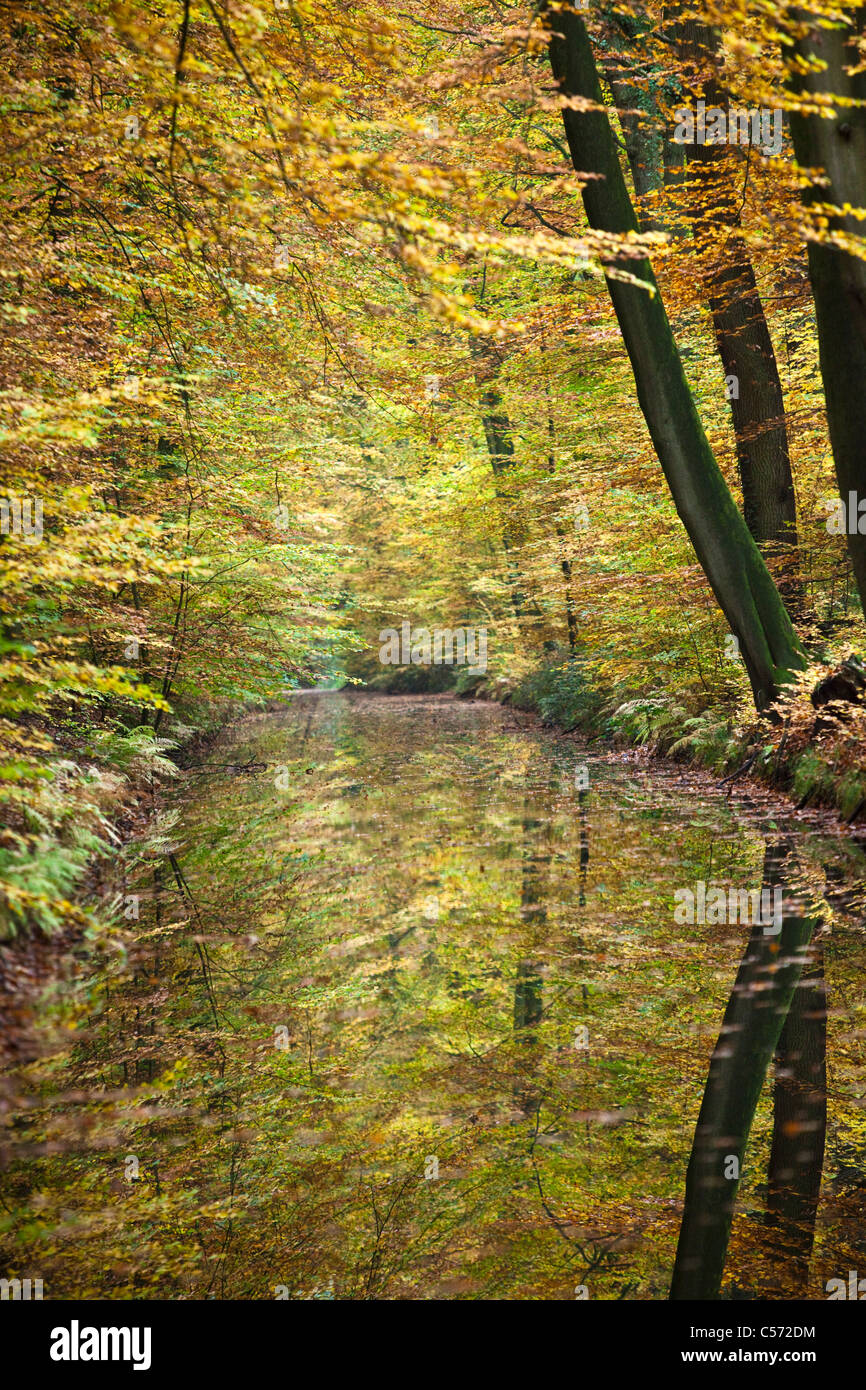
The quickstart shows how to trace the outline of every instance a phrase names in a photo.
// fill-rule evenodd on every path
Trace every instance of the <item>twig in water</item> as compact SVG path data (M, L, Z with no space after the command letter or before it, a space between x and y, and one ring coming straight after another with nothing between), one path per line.
M733 773L721 780L718 785L723 786L727 783L732 782L745 772L756 760L761 750L758 749Z

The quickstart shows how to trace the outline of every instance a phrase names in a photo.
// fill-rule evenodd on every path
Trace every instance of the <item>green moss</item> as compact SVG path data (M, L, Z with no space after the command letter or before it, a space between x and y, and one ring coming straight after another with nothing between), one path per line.
M842 776L836 786L836 803L843 818L848 819L866 799L866 774L855 769L851 769Z
M816 749L805 749L793 766L792 788L795 798L800 801L817 796L828 797L833 801L833 773Z

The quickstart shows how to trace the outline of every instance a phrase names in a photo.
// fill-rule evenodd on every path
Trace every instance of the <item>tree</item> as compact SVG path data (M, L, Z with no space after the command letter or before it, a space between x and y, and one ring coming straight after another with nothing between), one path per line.
M604 261L608 286L633 370L641 408L678 511L718 601L740 643L758 711L770 704L791 672L804 665L803 652L782 601L756 545L732 499L701 425L649 261L627 253L620 239L620 249ZM574 9L547 10L544 17L550 31L550 62L564 102L562 116L574 169L590 176L581 192L591 229L627 239L639 231L603 102L594 56L585 26ZM638 275L650 291L632 282Z
M742 196L733 176L743 167L731 156L736 152L719 142L686 145L688 176L697 183L693 197L695 230L715 336L726 380L732 382L729 394L743 497L743 514L752 534L765 551L785 558L782 586L789 591L797 579L790 558L797 541L796 507L781 380L752 261L741 231ZM720 45L718 31L691 18L674 24L668 36L683 65L683 85L691 97L705 99L707 107L731 109L734 100L717 75Z
M854 7L841 19L829 19L803 8L793 12L790 82L796 101L790 112L791 131L798 164L812 175L802 197L813 218L808 241L809 274L815 303L827 416L840 497L846 508L846 539L863 609L866 613L866 525L861 529L849 506L853 496L855 512L866 495L866 263L860 231L862 211L866 206L866 73L863 68L861 47L866 29L866 10Z

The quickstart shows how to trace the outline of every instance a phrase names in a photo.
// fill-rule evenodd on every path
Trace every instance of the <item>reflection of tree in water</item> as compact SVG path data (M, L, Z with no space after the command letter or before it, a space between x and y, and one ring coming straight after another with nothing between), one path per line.
M520 913L523 939L529 952L517 965L514 989L514 1032L518 1048L517 1064L519 1072L515 1082L515 1096L521 1108L527 1113L538 1106L537 1081L537 1030L543 1016L543 986L540 963L534 949L541 943L547 922L546 895L552 855L552 826L551 805L557 768L551 759L542 763L535 757L527 768L522 821L522 864Z
M544 1013L542 965L538 949L548 946L548 906L550 869L555 853L552 806L554 791L559 782L560 770L553 759L531 763L526 775L522 823L522 866L520 915L527 954L517 964L514 987L514 1029L517 1073L514 1084L515 1101L532 1124L528 1153L531 1163L530 1197L533 1203L537 1202L569 1252L570 1276L575 1287L586 1291L596 1275L612 1273L618 1267L618 1232L609 1237L589 1236L576 1237L568 1217L558 1214L548 1197L537 1146L542 1127L542 1111L549 1094L537 1075L542 1061L539 1032ZM589 856L589 834L585 790L579 791L579 904L584 905ZM619 1297L626 1297L632 1285L626 1285ZM518 1181L517 1188L524 1189L524 1180Z
M122 1249L131 1272L115 1276L118 1291L145 1289L148 1263L162 1257L175 1228L146 1205L157 1198L180 1232L196 1231L190 1272L169 1275L186 1296L258 1296L271 1281L305 1293L334 1275L339 1297L402 1297L408 1282L435 1297L568 1296L583 1283L592 1297L658 1296L660 1252L642 1207L673 1197L669 1166L678 1109L670 1105L668 1048L652 1048L651 1019L630 1020L646 1001L667 1018L682 952L663 955L670 933L654 909L669 893L670 856L655 823L671 804L654 785L637 793L627 778L593 781L593 793L557 786L570 755L530 736L504 749L485 745L464 781L463 723L444 771L408 715L341 727L338 765L305 707L294 710L297 787L286 801L274 799L270 782L211 776L203 809L194 808L182 851L147 850L141 917L126 963L104 982L105 1003L77 1048L69 1089L97 1088L91 1107L113 1152L141 1156L140 1182L118 1178L118 1227L81 1256L80 1267L103 1275L103 1244ZM728 1260L727 1295L738 1276L745 1295L789 1296L806 1291L824 1144L824 1004L821 954L788 896L783 934L750 940L709 1078L689 1179L674 1297L717 1297ZM862 1160L855 1107L863 1066L834 1078L842 1118L829 1145L819 1253L844 1262L860 1231ZM737 1184L714 1185L719 1152L741 1158L775 1050L773 1132L764 1220L737 1215L736 1259L727 1254ZM734 878L752 858L754 842L707 817L679 854L700 877ZM824 897L853 917L863 870L834 849ZM838 933L827 951L835 991L856 982L863 942ZM592 1059L568 1034L584 978L592 988ZM107 1110L103 1091L159 1081L153 1104ZM81 1170L34 1173L61 1215ZM681 977L683 986L702 991L727 949L721 939ZM254 753L268 768L287 756L288 726L281 723ZM203 1204L253 1198L244 1222L199 1214ZM766 881L792 885L788 844L767 854ZM620 904L654 932L651 945L618 935ZM81 1207L102 1210L99 1152L95 1145ZM822 845L792 831L797 854L821 877ZM83 1149L77 1109L60 1138ZM623 1099L637 1122L606 1127ZM605 897L604 879L623 883L623 903ZM438 1181L426 1180L427 1155L442 1164ZM505 773L532 761L518 789ZM285 1049L273 1045L274 1024L288 1028ZM591 817L594 884L588 892ZM663 956L640 975L654 946ZM692 1016L706 1022L706 998Z
M579 870L579 882L578 905L583 908L586 904L586 889L588 868L590 855L589 840L589 828L587 806L588 790L578 790Z
M776 1053L773 1133L768 1175L767 1223L776 1238L770 1242L780 1269L775 1282L791 1296L804 1296L808 1282L809 1266L821 1183L827 1119L826 1072L826 1003L823 950L816 945L798 983L780 1037Z
M552 797L559 778L555 761L550 760L541 765L535 760L527 770L522 823L522 881L520 914L522 923L527 929L525 937L530 948L546 939L548 881L553 854ZM531 1049L537 1041L537 1027L543 1017L542 978L539 962L531 956L519 962L516 973L514 997L514 1030L518 1042ZM586 789L577 792L579 849L578 864L578 906L585 906L587 875L590 855Z
M778 1072L775 1100L768 1215L777 1278L783 1264L799 1288L807 1279L823 1157L826 1114L824 1054L825 1012L820 957L810 945L818 921L787 909L778 935L765 934L762 924L753 928L731 995L710 1067L686 1178L685 1203L670 1295L671 1299L714 1299L719 1295L747 1141L771 1059L776 1053ZM770 890L792 882L792 855L788 845L766 844L763 885Z
M531 946L544 939L548 912L545 901L553 853L552 800L557 781L557 764L551 760L540 766L536 759L527 771L523 810L523 872L520 896L520 919L528 928L527 939ZM514 993L514 1033L521 1044L534 1045L538 1038L537 1029L543 1014L541 966L532 958L518 962ZM587 875L589 864L589 827L587 813L587 791L578 791L578 907L587 904Z

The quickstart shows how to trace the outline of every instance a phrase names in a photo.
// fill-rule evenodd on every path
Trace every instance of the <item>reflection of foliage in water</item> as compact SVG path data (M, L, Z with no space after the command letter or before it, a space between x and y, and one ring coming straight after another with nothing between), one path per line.
M213 753L214 770L188 777L176 853L159 857L142 886L142 922L124 972L102 968L71 1048L31 1063L11 1083L27 1101L12 1132L12 1164L3 1179L5 1268L43 1274L47 1296L272 1297L366 1297L570 1297L585 1284L591 1297L666 1297L678 1235L685 1173L710 1057L749 929L673 923L673 888L697 881L760 885L766 844L757 820L740 819L697 780L591 761L589 791L574 791L576 747L518 727L501 708L338 697L303 700L285 715L251 717ZM800 887L834 924L825 944L831 1074L825 1177L809 1294L822 1297L824 1280L854 1265L863 1177L863 1040L856 1030L864 957L859 852L792 830ZM763 1195L773 1122L770 1086L765 1084L747 1151L725 1274L729 1284L766 1297L780 1291ZM289 767L289 790L274 789L275 767ZM139 1181L126 1181L125 1158L139 1159ZM244 775L231 769L252 760L268 769Z

